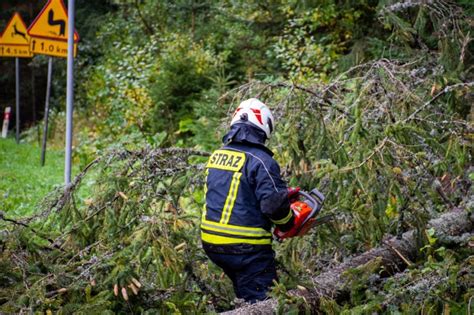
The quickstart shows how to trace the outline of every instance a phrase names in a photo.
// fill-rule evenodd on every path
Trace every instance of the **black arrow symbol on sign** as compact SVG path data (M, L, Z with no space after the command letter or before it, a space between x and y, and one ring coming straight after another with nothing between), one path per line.
M60 25L60 31L59 36L65 36L65 28L66 24L65 20L61 20L61 19L58 20L54 20L54 13L52 9L48 12L48 24L52 26Z

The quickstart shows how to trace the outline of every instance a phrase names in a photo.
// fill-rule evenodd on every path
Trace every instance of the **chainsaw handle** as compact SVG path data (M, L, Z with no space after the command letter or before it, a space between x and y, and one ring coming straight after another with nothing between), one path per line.
M299 191L297 195L297 197L302 196L307 199L305 201L312 209L316 209L314 208L317 207L318 203L312 195L304 191Z
M318 190L315 188L309 193L302 191L301 190L298 194L303 196L308 200L304 201L307 202L309 206L313 209L301 225L302 228L311 218L312 218L318 213L319 213L322 207L325 198L323 194Z
M301 196L305 197L308 204L312 209L317 209L318 212L322 206L323 202L324 204L325 196L316 188L315 188L309 193L308 193L304 191L299 191L297 195L298 196L302 195Z
M322 205L325 199L325 196L316 188L314 188L310 193L311 195L315 197L320 205Z

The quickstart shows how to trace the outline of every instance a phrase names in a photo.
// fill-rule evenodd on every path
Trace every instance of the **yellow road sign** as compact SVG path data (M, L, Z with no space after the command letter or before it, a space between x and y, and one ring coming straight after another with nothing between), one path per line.
M30 50L29 46L17 45L0 45L0 57L14 57L27 58L31 58L33 55Z
M9 57L32 57L32 54L29 49L30 43L30 36L28 35L26 26L20 15L18 13L14 13L13 17L11 18L2 34L0 36L0 56Z
M58 57L67 57L67 53L68 49L67 45L67 41L63 41L48 39L32 37L31 39L30 48L31 52L36 54L40 54ZM77 52L77 43L74 43L74 55L76 58Z
M49 0L43 8L42 10L33 22L28 29L28 34L33 37L63 41L67 41L68 28L67 24L68 20L66 8L62 0ZM74 42L79 41L79 35L75 30L74 35Z

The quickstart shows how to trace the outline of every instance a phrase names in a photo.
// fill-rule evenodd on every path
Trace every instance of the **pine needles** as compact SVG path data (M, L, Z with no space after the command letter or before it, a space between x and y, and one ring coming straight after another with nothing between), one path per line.
M20 228L9 231L10 235L3 244L2 261L9 266L2 270L2 276L13 280L8 286L0 288L0 296L19 290L15 294L16 298L2 304L2 311L15 312L28 309L41 310L56 309L60 304L62 311L78 306L80 311L120 309L124 302L133 312L144 308L165 311L173 304L180 309L195 312L207 304L204 294L210 294L208 289L196 274L202 266L203 254L198 253L197 226L203 195L200 157L205 157L208 153L187 149L146 149L138 151L115 151L95 160L67 187L48 197L43 210L36 216L16 223ZM82 182L91 179L95 181L91 194L84 198L80 198ZM122 296L114 299L114 286L121 288ZM168 298L166 303L156 297L156 292L162 290L160 296ZM139 278L143 284L138 297L133 294L138 292ZM12 255L18 258L10 261ZM131 306L129 300L137 303Z
M472 290L467 283L468 267L462 260L471 255L470 234L442 241L424 227L429 219L447 211L467 211L472 205L472 162L474 128L472 121L473 85L469 50L470 40L465 23L456 6L444 1L409 1L380 7L379 17L391 33L387 50L381 58L354 66L326 83L319 80L304 84L279 80L272 82L252 81L224 94L219 101L227 105L230 113L239 100L257 96L271 106L278 122L276 132L269 146L274 150L289 183L307 189L318 186L327 196L324 212L334 214L337 220L300 239L292 239L277 247L282 278L276 291L286 294L285 286L305 285L311 289L311 277L352 255L363 252L382 243L387 234L401 235L408 230L416 230L423 249L416 258L399 254L412 269L390 280L391 271L385 270L373 275L374 266L367 266L370 272L354 271L355 278L362 275L346 301L324 300L321 306L329 312L404 311L413 306L420 310L424 307L466 310L461 301L469 300ZM95 159L70 184L49 194L34 217L14 219L2 212L0 218L5 227L0 233L0 312L98 312L200 313L226 309L232 304L231 285L214 266L208 263L200 247L198 225L204 200L203 183L203 167L208 153L190 149L143 149L132 151L124 149L112 151ZM406 303L411 297L405 291L426 293L416 305ZM206 113L222 113L222 107L215 103L215 108L206 108ZM446 244L458 248L457 252L449 250Z

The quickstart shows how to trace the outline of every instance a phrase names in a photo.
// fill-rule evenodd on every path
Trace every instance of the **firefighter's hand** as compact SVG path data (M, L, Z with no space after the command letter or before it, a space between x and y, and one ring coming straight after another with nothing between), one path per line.
M287 192L288 198L290 201L290 203L292 199L296 198L300 190L300 187L288 187Z
M299 226L295 224L293 224L293 225L289 230L284 232L277 228L274 231L274 235L280 240L297 236L298 230L299 230Z
M305 220L311 212L310 209L302 209L297 206L292 206L290 211L293 211L294 218L293 222L293 226L287 231L281 231L278 227L274 230L274 234L278 239L282 240L286 238L289 238L297 236Z
M135 294L133 295L138 295L139 291L142 286L140 282L134 277L131 277L131 278L119 280L117 284L116 282L113 287L113 291L115 296L117 297L121 296L125 301L129 301L129 292Z

